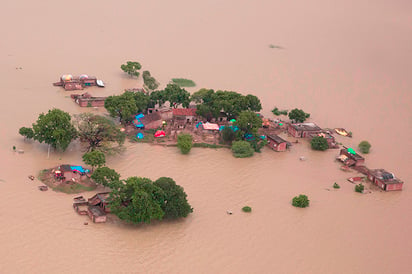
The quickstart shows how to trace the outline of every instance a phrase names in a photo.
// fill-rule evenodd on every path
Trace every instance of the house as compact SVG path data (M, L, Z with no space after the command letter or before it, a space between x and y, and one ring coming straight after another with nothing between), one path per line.
M178 120L182 120L188 123L196 122L197 121L196 108L177 108L172 110L173 119Z
M104 104L107 97L93 97L88 93L87 92L85 93L80 95L76 94L71 94L71 98L75 100L75 104L76 103L81 107L104 107Z
M333 148L339 148L338 144L337 144L335 139L333 135L332 135L328 132L324 131L319 133L311 134L310 135L311 138L316 137L322 137L326 139L328 144L328 146L330 149Z
M82 166L62 165L61 165L54 171L54 175L57 180L68 181L75 181L82 180L86 178L86 174L90 171L83 169L83 167Z
M159 114L160 118L160 119L165 120L170 120L174 117L173 116L172 108L166 107L163 107L159 108L148 108L147 111L148 114L157 113Z
M403 181L402 181L394 176L394 174L383 169L373 169L375 170L370 170L368 175L367 178L374 184L386 191L402 190L403 185Z
M364 164L365 160L362 156L358 154L351 148L345 148L340 150L340 155L336 158L341 161L346 165L349 166L361 166Z
M274 150L279 152L282 151L286 151L286 150L288 143L288 142L277 135L268 135L267 137L268 143L267 145Z
M298 138L306 138L310 137L311 134L314 134L322 132L322 130L320 127L313 123L298 123L296 124L289 124L288 127L288 133L292 135L293 137Z
M90 76L83 74L82 75L73 77L72 75L68 74L60 77L60 81L58 82L53 83L54 86L61 86L66 90L80 90L84 88L85 87L91 86L95 86L104 87L104 84L102 80L98 80L96 77Z
M96 206L88 206L87 213L94 223L102 223L106 222L107 218L106 213L100 207Z
M110 208L108 206L108 199L110 195L110 192L101 192L103 193L98 193L90 198L88 200L88 204L91 206L95 206L101 208L104 212L108 213L110 212Z

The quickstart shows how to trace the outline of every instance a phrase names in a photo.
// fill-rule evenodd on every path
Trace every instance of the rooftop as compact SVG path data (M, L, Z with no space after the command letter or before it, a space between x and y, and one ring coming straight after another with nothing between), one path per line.
M173 109L172 111L174 116L195 116L196 114L196 108L190 108L186 109L184 108L181 108L177 109Z
M320 127L313 123L299 123L295 124L291 124L292 127L299 131L320 131L321 129Z
M94 216L105 216L106 214L100 207L94 206L89 206L88 209L92 214Z
M277 135L273 135L275 134L271 135L268 135L267 138L271 139L277 143L279 144L282 143L286 142L286 143L288 142Z
M401 180L396 178L394 174L383 169L375 169L370 171L370 174L381 180L382 180L386 183L393 183L391 184L400 183L404 183Z

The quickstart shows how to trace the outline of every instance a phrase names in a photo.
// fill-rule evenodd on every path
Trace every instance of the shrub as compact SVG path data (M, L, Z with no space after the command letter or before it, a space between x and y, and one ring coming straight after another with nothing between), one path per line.
M173 78L172 81L174 83L181 87L192 87L196 86L195 82L193 80L181 78Z
M182 154L188 154L190 151L192 147L192 136L189 134L182 133L178 135L177 140L177 145L180 150Z
M301 194L301 195L294 197L292 201L292 205L296 207L304 208L309 206L309 200L307 196Z
M361 152L365 154L368 154L370 150L371 146L371 144L367 141L364 141L360 142L358 146Z
M254 152L254 151L249 142L245 141L236 141L232 143L232 150L234 157L239 158L244 158L253 156Z
M312 138L311 143L311 148L314 150L324 151L328 149L329 147L328 143L326 139L320 136L315 136L317 137Z
M221 132L221 136L224 142L227 143L231 143L236 138L236 134L232 128L228 127L224 127L222 131Z
M279 110L276 106L272 111L273 114L277 116L283 115L287 115L288 113L288 111L286 110Z
M361 182L360 184L355 186L355 192L363 193L364 189L364 186Z
M244 206L242 209L243 212L247 212L248 213L252 211L252 208L248 206Z
M333 188L338 189L340 188L339 184L337 184L336 181L333 185Z

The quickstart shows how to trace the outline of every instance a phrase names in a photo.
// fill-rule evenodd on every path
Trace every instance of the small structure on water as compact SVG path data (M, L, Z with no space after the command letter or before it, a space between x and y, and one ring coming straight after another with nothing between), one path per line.
M365 160L362 156L357 153L351 148L345 148L340 150L340 154L337 158L337 160L339 160L345 164L347 166L361 166L364 164Z
M102 193L98 193L90 198L86 201L82 196L74 198L73 207L76 212L80 215L88 215L93 222L97 223L101 223L106 222L107 218L107 214L110 210L107 205L108 205L108 199L111 192L104 192Z
M75 103L82 107L104 107L104 104L107 97L93 97L88 93L87 92L85 93L80 95L76 94L71 94L71 98L74 99Z
M101 208L105 212L109 213L110 211L111 210L107 207L108 203L108 199L110 194L110 192L101 192L103 193L98 193L90 198L88 200L88 204L93 206L97 206Z
M60 81L58 82L53 83L54 86L61 86L66 90L81 90L85 87L93 86L104 87L104 84L102 80L98 80L97 78L93 76L89 76L85 74L80 75L75 77L69 74L60 77Z
M394 174L383 169L373 169L375 170L370 170L368 175L367 178L374 184L386 191L402 190L403 185L403 181L399 180L401 179L396 178Z
M292 135L293 137L298 138L307 138L311 136L313 134L321 133L323 131L320 127L313 123L299 123L295 124L289 124L288 127L288 133Z
M268 135L267 137L268 143L267 145L274 150L279 152L284 151L286 151L288 144L288 142L277 135L273 134L274 135Z
M100 207L94 206L88 206L87 213L94 223L102 223L106 222L107 218L107 216L105 212Z

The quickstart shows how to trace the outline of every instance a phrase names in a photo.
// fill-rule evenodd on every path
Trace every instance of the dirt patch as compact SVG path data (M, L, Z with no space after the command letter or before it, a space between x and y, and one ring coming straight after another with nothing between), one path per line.
M87 176L83 176L82 180L67 181L57 180L54 176L54 172L57 168L52 168L48 169L41 170L39 174L38 179L46 185L56 191L62 192L70 194L79 193L96 189L97 185Z

